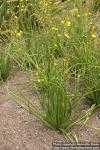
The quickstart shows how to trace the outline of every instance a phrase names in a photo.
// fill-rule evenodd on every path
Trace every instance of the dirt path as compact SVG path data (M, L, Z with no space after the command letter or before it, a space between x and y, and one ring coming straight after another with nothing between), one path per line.
M62 135L61 135L56 131L54 131L50 129L43 124L37 119L31 115L22 108L18 106L12 101L11 101L6 92L6 89L7 83L3 84L0 84L0 150L51 150L52 148L52 142L56 140L59 141L64 141L64 139ZM78 140L79 138L82 142L86 141L94 142L100 142L100 130L95 130L85 126L94 126L100 128L100 119L98 119L98 110L96 113L92 115L87 124L79 131L78 131L78 127L74 129L77 131ZM27 79L25 75L20 71L13 76L11 78L9 81L10 82L10 86L12 90L16 90L16 86L17 87L20 89L26 86L27 86ZM28 97L31 98L35 105L37 105L37 100L35 96L32 92L30 88L30 91L27 92Z

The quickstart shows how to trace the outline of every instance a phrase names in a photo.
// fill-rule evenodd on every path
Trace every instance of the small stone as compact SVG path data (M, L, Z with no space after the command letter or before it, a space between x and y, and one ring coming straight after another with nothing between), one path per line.
M16 150L20 149L19 148L19 146L16 146Z
M98 117L96 118L100 119L100 113L98 113Z
M82 136L85 134L81 133Z

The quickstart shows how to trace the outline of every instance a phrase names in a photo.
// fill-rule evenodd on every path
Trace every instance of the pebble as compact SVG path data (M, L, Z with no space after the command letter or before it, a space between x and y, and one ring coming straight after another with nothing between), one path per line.
M100 114L99 112L97 118L100 119Z

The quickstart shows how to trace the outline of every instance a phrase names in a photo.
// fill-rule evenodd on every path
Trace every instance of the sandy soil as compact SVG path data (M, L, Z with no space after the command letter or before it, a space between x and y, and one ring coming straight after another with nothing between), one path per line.
M0 83L0 150L51 150L52 148L52 142L57 141L64 141L64 137L59 133L50 129L44 125L44 124L21 107L17 106L15 102L11 100L7 93L6 89L7 87L7 83L3 84ZM100 142L100 130L97 130L90 127L100 128L100 120L98 117L99 110L96 111L91 117L88 121L84 127L79 130L79 129L78 125L74 130L76 131L79 141L84 142ZM23 72L19 71L15 73L14 74L9 81L10 83L10 89L17 92L17 89L21 90L26 87L27 87L27 78ZM36 106L38 106L37 99L35 95L30 88L28 92L27 90L27 95L33 102ZM85 104L83 105L88 105L86 104Z

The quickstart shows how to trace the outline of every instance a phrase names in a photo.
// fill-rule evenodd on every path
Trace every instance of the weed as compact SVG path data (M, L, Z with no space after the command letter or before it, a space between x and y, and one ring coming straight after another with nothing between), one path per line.
M0 55L0 79L3 79L1 80L6 81L9 76L11 68L11 62L9 54L5 53L6 52L1 52Z
M68 69L67 71L68 63L68 59L61 60L61 58L58 62L55 62L55 58L51 55L47 55L44 62L46 63L38 69L38 77L36 81L33 83L36 83L34 87L35 87L38 95L41 108L41 111L37 110L31 102L23 95L20 97L16 95L11 92L8 93L11 94L17 98L16 102L24 107L24 108L37 117L48 126L54 129L56 129L65 134L70 131L70 130L73 126L78 124L85 120L85 119L89 117L89 116L92 112L94 110L94 106L93 106L89 109L86 111L82 111L78 114L77 114L74 112L74 115L72 115L76 108L80 105L80 102L84 96L80 96L79 92L75 89L78 89L79 82L79 78L75 79L75 87L73 87L73 90L71 91L69 90L68 83L66 83L68 76ZM72 96L72 97L70 96L73 95L72 91L74 91L75 92L74 94L76 95ZM38 89L39 86L36 85L39 84L41 88L42 89ZM45 68L43 67L45 64ZM77 83L77 87L76 85ZM73 97L73 101L72 98Z

